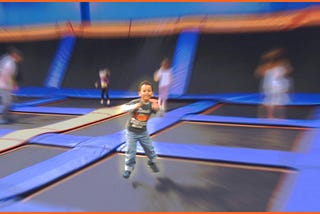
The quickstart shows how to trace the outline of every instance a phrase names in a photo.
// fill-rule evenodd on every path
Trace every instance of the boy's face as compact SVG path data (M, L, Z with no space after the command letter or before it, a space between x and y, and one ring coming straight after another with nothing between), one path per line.
M146 84L142 85L139 92L139 96L141 97L142 101L146 102L150 100L150 99L153 95L153 91L151 86L149 85L144 85Z

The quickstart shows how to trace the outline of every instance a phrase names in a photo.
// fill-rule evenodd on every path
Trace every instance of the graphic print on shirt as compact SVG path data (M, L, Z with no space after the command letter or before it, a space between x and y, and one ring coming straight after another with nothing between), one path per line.
M144 128L147 124L147 122L150 116L150 112L149 110L147 114L143 112L145 111L144 110L140 108L139 110L134 113L132 117L130 123L131 121L132 127L142 129L140 128Z
M108 78L104 78L100 80L101 88L107 88L107 87L109 83L109 82Z

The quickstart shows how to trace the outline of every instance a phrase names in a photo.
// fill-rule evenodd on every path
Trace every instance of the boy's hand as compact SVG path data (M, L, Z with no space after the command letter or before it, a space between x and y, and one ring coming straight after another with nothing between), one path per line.
M152 101L152 109L156 111L160 110L159 109L159 105L157 100L153 99L152 99L151 103Z

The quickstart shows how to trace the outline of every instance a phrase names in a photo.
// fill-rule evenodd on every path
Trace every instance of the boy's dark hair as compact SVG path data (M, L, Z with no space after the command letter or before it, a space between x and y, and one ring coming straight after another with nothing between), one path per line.
M138 88L138 92L139 90L140 92L142 85L150 85L152 90L153 90L153 85L151 84L152 83L146 80L144 81L143 81L139 84Z

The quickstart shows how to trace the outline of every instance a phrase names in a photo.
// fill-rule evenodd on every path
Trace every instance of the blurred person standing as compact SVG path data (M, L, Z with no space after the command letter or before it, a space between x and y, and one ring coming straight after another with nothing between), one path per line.
M255 74L257 76L262 78L260 86L264 97L262 105L258 108L258 113L260 117L262 110L265 110L268 118L284 118L285 116L284 106L289 102L289 92L292 87L292 82L288 76L292 71L292 67L290 63L285 54L284 49L280 48L275 48L262 55L261 59L261 63L258 67Z
M102 104L107 103L105 104L110 105L109 89L110 77L110 70L109 70L106 68L99 70L99 80L95 82L95 86L96 88L100 88L100 96L101 98L100 103ZM106 96L106 101L105 98L105 94Z
M13 96L12 95L13 91L18 89L17 79L18 75L17 68L17 64L21 62L23 60L21 52L17 49L11 46L8 50L7 54L3 55L0 60L0 90L1 102L3 106L2 117L0 120L0 123L3 124L9 123L13 121L12 117L10 115L10 108L12 104L13 100Z
M170 63L168 58L165 58L161 63L161 65L159 69L154 73L154 80L155 82L159 82L158 86L159 88L159 100L158 98L160 108L161 110L160 114L163 115L166 110L167 106L167 101L169 93L170 86L172 82L172 68L170 67Z

